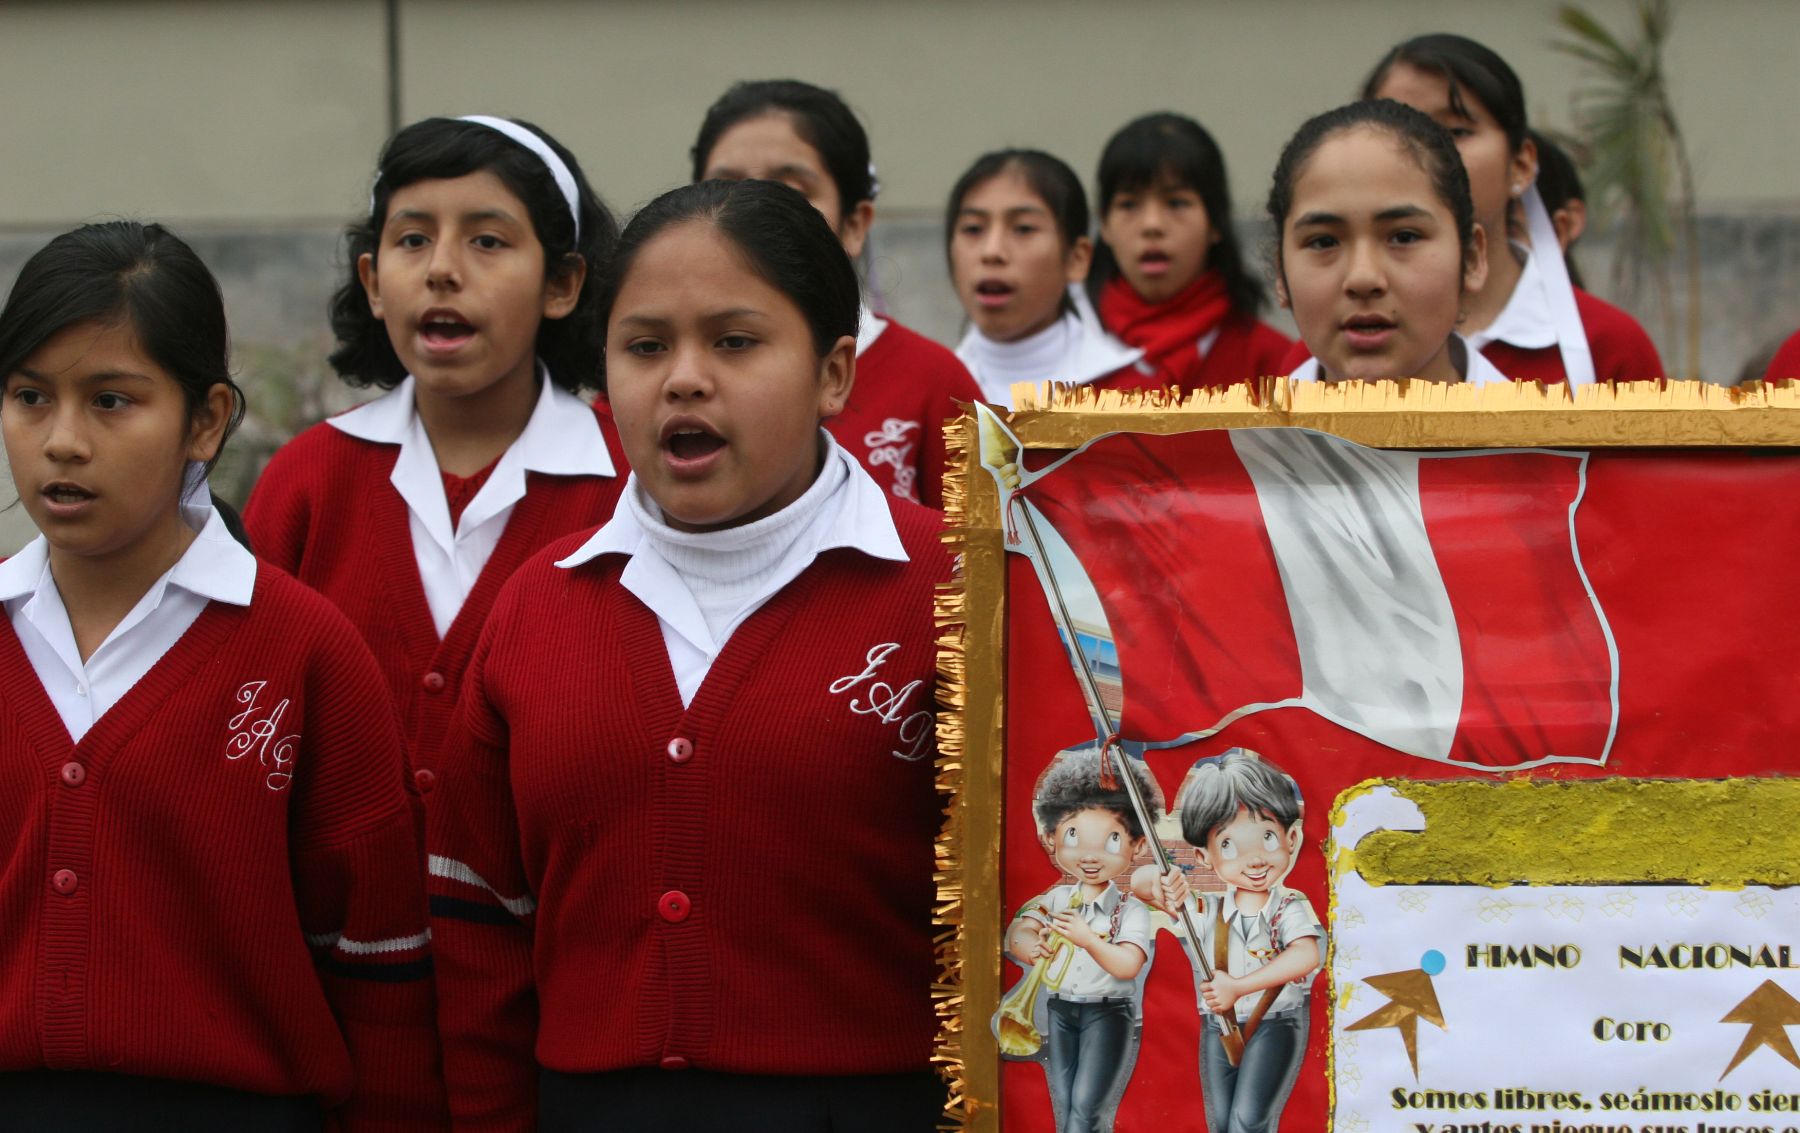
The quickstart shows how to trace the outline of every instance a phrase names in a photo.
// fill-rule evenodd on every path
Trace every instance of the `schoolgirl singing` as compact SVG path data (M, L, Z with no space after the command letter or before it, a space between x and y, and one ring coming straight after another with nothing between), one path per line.
M40 536L0 566L0 751L0 1057L0 1126L23 1133L165 1129L199 1133L438 1130L445 1117L435 1040L422 870L403 773L400 730L374 660L353 627L324 598L250 556L211 504L204 478L244 409L229 370L224 308L216 282L191 248L159 225L122 221L81 227L54 239L26 262L0 316L0 423L14 485Z
M396 133L380 156L368 214L347 231L350 274L333 301L334 366L347 383L387 390L374 400L311 428L279 451L261 475L244 516L258 554L318 590L342 609L374 650L405 725L415 790L427 799L436 782L436 761L478 633L504 580L540 546L609 517L624 481L623 458L604 402L592 407L576 395L599 385L599 315L593 281L616 239L616 225L569 152L537 127L503 118L427 118Z

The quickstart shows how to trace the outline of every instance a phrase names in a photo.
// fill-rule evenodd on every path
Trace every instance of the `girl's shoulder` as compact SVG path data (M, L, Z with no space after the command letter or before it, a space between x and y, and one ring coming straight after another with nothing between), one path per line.
M1653 341L1638 321L1624 310L1580 288L1574 291L1577 309L1593 356L1596 376L1601 381L1627 381L1661 379L1666 372Z
M1288 372L1283 366L1297 342L1275 327L1253 315L1243 314L1234 316L1227 326L1236 326L1236 333L1243 336L1247 343L1247 352L1253 363L1256 377L1281 375Z
M237 609L246 620L242 628L246 642L280 642L275 653L296 669L313 673L336 672L358 687L366 686L382 695L372 698L386 703L385 679L363 636L335 604L276 565L259 559L249 607Z
M315 477L367 463L384 463L391 465L397 453L396 446L371 442L346 432L327 419L310 426L279 447L271 457L262 475Z
M1766 382L1800 379L1800 332L1796 332L1783 343L1772 358L1763 379Z
M942 541L946 520L941 512L914 502L889 495L886 499L902 542L909 555L916 557L922 553L949 558Z
M932 393L967 400L978 400L982 396L978 385L966 367L951 349L890 318L879 337L868 348L859 362L878 371L893 369L903 371L907 382L922 385Z

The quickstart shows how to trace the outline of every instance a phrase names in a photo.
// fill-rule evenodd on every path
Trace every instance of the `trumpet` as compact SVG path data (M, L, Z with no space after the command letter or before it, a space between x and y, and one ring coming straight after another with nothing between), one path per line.
M1042 1035L1035 1016L1036 1000L1042 987L1054 990L1060 986L1073 959L1070 942L1064 937L1054 933L1056 942L1050 955L1038 959L1027 973L1002 1000L993 1022L993 1027L1000 1050L1004 1056L1021 1058L1033 1056L1042 1048ZM1079 889L1071 897L1069 909L1078 909L1084 904ZM1049 909L1040 904L1037 911L1048 917Z

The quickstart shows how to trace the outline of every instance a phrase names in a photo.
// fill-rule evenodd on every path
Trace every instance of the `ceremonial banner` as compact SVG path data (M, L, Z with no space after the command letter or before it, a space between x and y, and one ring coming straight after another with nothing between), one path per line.
M949 498L964 577L943 603L947 715L940 725L941 779L954 798L939 855L945 946L941 1056L956 1080L948 1118L984 1130L1501 1132L1800 1129L1800 843L1800 629L1800 393L1654 385L1590 389L1304 386L1276 382L1175 403L1077 391L1004 417L981 410L960 425L964 464Z

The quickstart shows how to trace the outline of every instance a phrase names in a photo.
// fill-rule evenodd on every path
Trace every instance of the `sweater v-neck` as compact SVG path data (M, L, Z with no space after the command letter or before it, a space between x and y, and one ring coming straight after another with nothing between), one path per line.
M214 654L250 613L250 609L210 600L200 615L175 644L111 707L102 714L79 742L74 741L40 681L9 622L0 640L0 696L10 700L46 767L57 769L74 756L88 763L102 763L136 736L159 708L174 699L175 692L189 681L197 667Z
M499 540L443 637L439 639L420 575L412 541L410 511L400 493L384 480L375 503L377 529L399 534L388 542L380 573L393 603L390 608L411 656L430 659L447 646L475 638L500 588L523 561L546 517L545 493L531 491L531 479L539 474L527 471L527 489L507 517Z
M793 596L803 587L805 578L830 551L828 550L736 627L711 665L689 705L683 706L658 616L613 578L608 580L617 600L624 602L623 643L629 656L647 659L629 668L634 697L653 733L674 735L677 729L709 735L727 713L750 668L761 658L792 617L798 600Z

